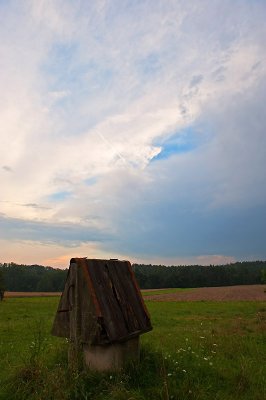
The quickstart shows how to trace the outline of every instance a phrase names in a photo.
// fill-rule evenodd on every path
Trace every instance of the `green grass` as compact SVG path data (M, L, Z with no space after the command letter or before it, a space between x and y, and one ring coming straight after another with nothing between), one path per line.
M167 399L184 400L236 400L261 400L266 398L265 324L266 306L261 302L147 302L154 327L153 331L142 336L141 361L140 365L129 365L120 373L109 372L104 374L80 371L70 372L67 367L67 342L63 339L53 337L49 334L59 298L10 298L0 303L0 399L62 400L66 399L121 400Z

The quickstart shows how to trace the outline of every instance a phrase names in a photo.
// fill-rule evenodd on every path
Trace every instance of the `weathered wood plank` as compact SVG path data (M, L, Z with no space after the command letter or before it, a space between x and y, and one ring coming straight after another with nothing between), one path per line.
M124 340L130 336L141 332L145 332L151 329L150 321L142 302L140 291L138 291L135 284L132 280L132 273L127 262L108 260L86 260L95 291L96 296L101 306L104 324L110 341Z
M125 261L76 258L72 259L64 291L61 298L54 324L53 331L53 335L68 337L72 340L90 344L104 344L124 341L139 335L152 329L148 312L146 308L129 262Z

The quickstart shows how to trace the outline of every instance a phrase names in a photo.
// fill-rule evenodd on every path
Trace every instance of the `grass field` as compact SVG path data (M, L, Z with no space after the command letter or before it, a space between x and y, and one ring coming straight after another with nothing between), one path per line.
M154 327L153 331L142 336L141 362L139 366L128 365L122 373L109 373L103 374L88 372L69 371L67 367L67 342L63 339L51 337L50 330L59 299L54 297L40 298L10 298L0 303L0 399L11 400L33 399L37 400L92 399L130 400L151 399L201 400L216 399L233 400L240 399L261 400L266 398L265 322L266 306L264 302L147 302Z

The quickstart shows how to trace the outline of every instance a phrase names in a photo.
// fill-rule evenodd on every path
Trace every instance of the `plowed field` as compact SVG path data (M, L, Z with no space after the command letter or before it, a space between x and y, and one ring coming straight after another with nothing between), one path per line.
M266 301L266 285L242 285L240 286L216 287L195 288L190 290L181 291L177 291L176 293L161 294L151 295L145 296L145 300L160 301Z
M266 285L241 285L237 286L217 287L194 288L178 291L175 293L164 293L168 289L155 289L156 294L145 295L145 300L160 301L266 301ZM62 292L6 292L4 297L43 297L60 296ZM147 292L153 292L150 288ZM158 294L158 290L162 292L161 294Z

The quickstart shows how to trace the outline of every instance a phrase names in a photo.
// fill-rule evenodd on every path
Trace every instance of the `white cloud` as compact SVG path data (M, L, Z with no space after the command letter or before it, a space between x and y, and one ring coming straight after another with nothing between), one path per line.
M117 241L124 219L134 225L143 211L151 208L160 222L159 207L189 207L192 213L202 207L219 210L225 207L253 207L265 203L265 136L263 129L265 122L261 106L265 101L265 25L262 4L215 2L163 2L125 3L118 8L114 2L79 2L29 1L24 3L15 2L4 8L0 33L2 38L0 46L1 93L0 106L1 129L0 133L1 181L1 212L12 218L50 223L72 223L109 231ZM169 159L151 163L169 137L188 128L203 132L204 142L195 151L177 155ZM137 241L130 229L125 234L127 241ZM69 196L56 201L53 195L68 192ZM149 227L142 225L143 239ZM153 226L152 217L144 223ZM31 207L24 204L36 204Z

